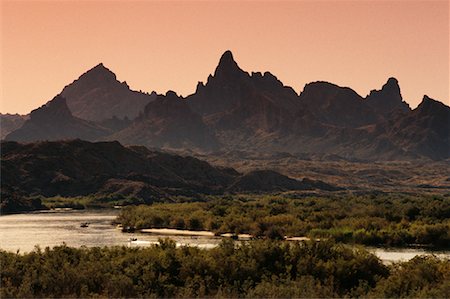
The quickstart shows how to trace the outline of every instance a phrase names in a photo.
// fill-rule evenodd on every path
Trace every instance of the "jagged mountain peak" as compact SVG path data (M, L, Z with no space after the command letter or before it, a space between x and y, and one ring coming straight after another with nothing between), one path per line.
M74 116L91 121L104 121L115 117L122 119L133 119L141 113L146 105L156 97L155 93L151 95L131 90L125 81L121 82L117 80L115 73L100 63L80 76L77 80L65 87L61 93L67 100L67 105Z
M450 111L450 107L447 106L441 102L433 99L426 95L425 94L422 100L422 101L415 110L421 113L432 114L436 113L440 111Z
M267 71L262 74L261 72L253 72L252 71L251 76L253 79L257 79L266 84L273 85L283 86L283 84L276 76L271 73Z
M390 95L394 97L394 99L398 100L399 98L400 100L402 99L400 91L400 87L397 79L393 77L390 77L387 81L382 87L381 92L387 95ZM373 91L371 92L375 92L377 91Z
M115 73L110 70L109 68L105 67L103 63L99 63L99 64L89 70L80 76L78 80L88 80L93 81L97 84L102 82L106 82L117 81Z
M386 95L391 96L391 100L395 100L401 102L402 100L401 92L400 91L400 87L397 79L393 77L390 77L387 81L382 87L381 92L385 94Z
M388 79L385 85L397 85L398 87L398 81L395 77L392 77L388 78Z
M43 120L48 119L49 117L63 120L65 119L72 118L72 114L69 109L65 98L59 94L58 95L41 107L34 110L30 113L30 118L33 120L37 120L43 118Z
M378 113L383 116L387 116L396 111L405 112L410 110L409 105L405 102L403 100L401 93L399 84L397 79L393 77L390 77L380 90L372 90L366 98L366 104L368 105Z
M233 56L232 52L230 50L226 50L222 55L220 59L219 65L228 64L236 64L236 63Z
M219 63L215 71L214 76L214 77L219 78L223 77L224 78L229 78L244 73L244 71L240 68L235 60L231 51L227 50L222 55L219 61Z
M145 118L156 118L167 117L175 119L179 117L185 117L192 114L192 112L187 103L182 97L177 95L175 91L170 90L164 95L157 95L156 99L145 106L144 111Z

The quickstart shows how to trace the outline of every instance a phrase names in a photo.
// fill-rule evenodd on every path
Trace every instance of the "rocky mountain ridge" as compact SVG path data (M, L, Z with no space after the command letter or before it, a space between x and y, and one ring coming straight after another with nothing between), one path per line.
M175 92L169 92L165 95L147 94L131 91L125 83L120 83L112 72L101 64L97 66L66 87L58 98L66 97L66 103L71 113L64 112L65 117L56 119L46 105L38 109L43 116L38 123L35 118L27 121L21 128L6 136L7 140L28 141L79 138L89 140L117 140L123 144L199 152L232 151L311 153L340 156L346 159L377 160L434 159L433 160L449 159L449 130L450 108L425 96L420 106L413 110L403 101L398 81L392 77L378 90L374 90L364 98L348 87L341 87L328 82L314 82L307 84L299 95L291 87L285 86L272 73L246 72L240 68L230 51L226 51L222 56L214 73L208 77L206 83L199 82L195 93L185 98L177 96Z

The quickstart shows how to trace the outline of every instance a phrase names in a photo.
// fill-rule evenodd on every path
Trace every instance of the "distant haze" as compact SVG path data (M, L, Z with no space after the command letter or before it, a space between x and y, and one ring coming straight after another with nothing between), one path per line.
M247 71L270 71L285 84L300 92L306 83L322 80L353 88L364 97L373 89L379 89L390 76L398 79L403 97L414 109L425 94L449 105L449 1L232 1L7 1L1 1L1 113L27 113L50 100L66 86L87 70L101 62L117 74L118 80L126 80L132 89L164 93L170 89L185 96L194 92L198 81L205 81L213 71L221 54L228 49L232 50L240 66Z

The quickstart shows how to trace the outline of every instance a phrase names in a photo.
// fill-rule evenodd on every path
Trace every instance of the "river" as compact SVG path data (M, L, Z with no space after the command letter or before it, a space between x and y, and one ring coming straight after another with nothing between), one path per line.
M180 246L186 245L204 248L211 248L220 244L221 238L208 235L200 236L159 235L139 233L123 233L110 223L117 217L118 210L83 210L81 211L44 211L31 213L0 216L0 248L7 251L31 252L37 244L42 248L60 245L64 243L69 246L78 247L85 246L89 247L98 246L146 246L157 243L159 238L170 237ZM385 263L389 263L409 260L418 255L427 255L434 254L443 258L450 258L450 251L433 252L421 249L375 248L367 247L368 250L376 255ZM89 227L80 227L80 223L89 223ZM137 241L129 242L130 238L136 238Z

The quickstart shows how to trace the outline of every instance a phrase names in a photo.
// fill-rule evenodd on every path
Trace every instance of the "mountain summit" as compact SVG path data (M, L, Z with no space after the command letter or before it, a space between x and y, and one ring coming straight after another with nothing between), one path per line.
M231 51L227 50L228 51L224 52L220 59L219 63L215 71L214 76L215 78L222 79L229 79L244 74L244 71L242 71L234 59L233 55Z
M111 70L106 67L105 67L103 63L100 63L80 76L78 80L82 82L87 85L91 83L92 87L97 87L98 85L102 85L108 82L111 83L117 80L115 75Z
M122 119L124 118L133 119L138 116L145 106L155 98L157 94L147 94L131 90L125 82L119 82L113 72L100 63L80 76L77 80L65 87L61 93L67 100L67 104L74 116L87 120L94 121L104 121L116 117Z
M378 113L384 117L388 116L390 113L397 112L406 112L410 110L409 105L403 101L401 94L399 85L397 79L390 77L387 82L383 85L381 90L372 90L366 98L366 103L371 107Z

